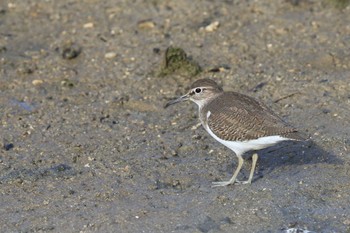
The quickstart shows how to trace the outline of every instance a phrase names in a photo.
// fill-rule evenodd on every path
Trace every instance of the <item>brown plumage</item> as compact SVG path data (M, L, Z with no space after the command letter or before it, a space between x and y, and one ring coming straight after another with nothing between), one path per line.
M299 135L297 129L293 128L288 125L265 105L259 102L253 98L236 92L221 92L216 98L202 107L200 111L201 119L206 119L203 123L208 125L215 135L224 140L235 141L243 141L255 139L266 136L278 135L295 140L303 140L303 137ZM204 116L208 110L209 105L211 113L209 119Z
M285 140L305 140L297 130L286 123L264 104L251 97L235 92L224 92L222 88L214 81L209 79L200 79L193 83L190 90L187 94L167 103L165 108L173 104L187 100L195 102L199 107L199 117L203 126L210 135L215 139L235 152L238 158L238 166L230 180L221 182L213 182L214 186L224 186L235 183L239 183L236 178L244 162L242 156L245 152L252 150L259 150L268 147ZM240 183L251 183L254 173L258 156L255 152L252 157L252 166L248 180Z

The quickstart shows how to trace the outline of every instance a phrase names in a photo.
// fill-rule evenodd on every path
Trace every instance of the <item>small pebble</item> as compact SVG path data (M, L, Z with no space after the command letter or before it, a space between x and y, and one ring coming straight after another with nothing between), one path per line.
M212 32L216 30L217 30L220 24L218 21L214 21L216 22L213 22L208 25L203 29L206 29L204 30L208 32Z
M36 79L32 81L32 84L36 86L39 85L41 85L43 82L43 80Z
M12 143L8 143L4 144L3 148L7 151L8 151L14 148L14 144Z
M144 20L146 21L142 21L138 23L138 27L141 29L153 29L155 27L155 23L149 20Z
M158 48L153 48L153 52L156 54L159 54L160 53L160 49Z
M83 28L93 28L94 26L95 25L91 22L85 24L84 23Z
M12 9L10 8L16 8L16 4L12 3L8 3L8 8Z
M109 52L105 54L105 58L107 59L111 59L116 57L118 55L114 52Z
M63 46L61 54L63 59L64 59L68 60L73 59L79 56L82 50L80 46L74 43L67 43L67 44Z

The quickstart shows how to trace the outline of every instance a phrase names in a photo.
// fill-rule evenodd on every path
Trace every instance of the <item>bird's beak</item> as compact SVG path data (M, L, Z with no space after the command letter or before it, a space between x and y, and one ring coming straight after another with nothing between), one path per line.
M181 102L185 101L189 99L189 94L185 94L187 95L184 95L174 100L172 100L167 103L165 103L167 104L163 107L166 108L171 105Z

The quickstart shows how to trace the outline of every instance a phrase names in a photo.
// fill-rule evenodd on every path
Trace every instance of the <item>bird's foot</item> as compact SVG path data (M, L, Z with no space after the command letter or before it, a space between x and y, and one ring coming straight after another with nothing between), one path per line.
M240 184L251 184L251 181L250 180L244 181L240 181L236 180L235 183Z
M251 184L251 181L250 180L244 181L235 180L234 182L230 181L213 182L212 183L212 187L219 187L226 186L232 184L237 184L239 185L244 184L242 185L247 184Z
M232 182L230 181L223 181L219 182L212 182L212 187L221 187L226 186L232 184Z

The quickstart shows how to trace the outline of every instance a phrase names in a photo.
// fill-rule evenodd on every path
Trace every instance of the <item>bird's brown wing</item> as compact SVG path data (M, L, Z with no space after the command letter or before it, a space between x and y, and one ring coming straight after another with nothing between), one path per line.
M265 105L248 96L233 92L228 92L216 99L211 103L210 114L209 118L207 120L207 124L214 134L225 140L238 140L240 141L254 139L266 136L279 135L287 137L294 138L293 134L298 132L295 129L289 126L280 118L275 114Z

